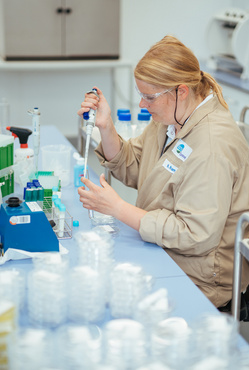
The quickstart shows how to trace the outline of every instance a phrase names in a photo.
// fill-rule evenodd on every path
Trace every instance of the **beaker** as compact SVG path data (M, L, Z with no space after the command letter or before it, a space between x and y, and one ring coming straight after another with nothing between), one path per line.
M54 175L59 177L61 181L61 186L65 186L69 185L71 177L70 175L71 167L71 150L72 150L70 146L62 145L49 145L41 147L42 157L42 167L43 171L54 171Z

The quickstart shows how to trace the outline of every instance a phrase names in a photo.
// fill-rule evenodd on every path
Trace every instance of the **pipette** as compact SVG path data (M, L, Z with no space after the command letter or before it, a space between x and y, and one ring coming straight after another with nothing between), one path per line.
M86 122L86 136L85 155L85 162L84 177L86 177L87 169L88 156L90 141L93 129L93 128L95 125L96 116L97 110L90 109L90 111L83 114L83 117ZM95 94L99 99L99 96L96 89L92 89L91 91L87 92L87 94Z
M86 122L86 136L85 155L85 159L84 176L86 179L87 173L87 169L88 157L90 142L91 137L96 118L97 110L91 109L89 110L91 111L83 113L83 117ZM99 99L99 96L96 89L92 89L92 90L87 92L87 94L95 94ZM92 218L93 216L93 211L91 210L89 210L89 217Z
M38 157L40 146L40 115L39 108L34 108L34 110L28 110L28 114L32 115L33 136L33 146L34 152L35 166L35 170L37 173L38 169Z

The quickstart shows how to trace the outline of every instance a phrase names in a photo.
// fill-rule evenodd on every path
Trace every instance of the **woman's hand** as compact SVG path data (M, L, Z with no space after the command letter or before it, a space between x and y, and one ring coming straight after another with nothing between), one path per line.
M81 178L82 184L86 185L78 188L78 193L80 196L80 200L82 203L84 208L93 210L105 214L110 215L116 218L122 203L122 199L119 196L113 189L105 180L104 173L100 177L100 181L101 187L96 185L89 180L83 177ZM86 186L89 190L86 190Z
M80 200L83 204L83 208L89 209L108 215L112 216L138 231L140 226L140 222L147 212L144 210L130 204L124 201L113 189L105 180L103 173L100 177L100 181L101 187L96 185L89 180L85 178L81 178L82 183L86 185L78 188L78 192L80 196ZM85 186L89 188L88 192L85 188Z
M76 113L80 116L81 116L86 112L87 112L91 109L97 110L96 120L95 125L100 129L104 129L109 126L108 125L112 124L111 111L111 110L101 90L96 87L94 87L97 91L99 98L94 94L88 93L85 94L85 99L81 104L81 109Z

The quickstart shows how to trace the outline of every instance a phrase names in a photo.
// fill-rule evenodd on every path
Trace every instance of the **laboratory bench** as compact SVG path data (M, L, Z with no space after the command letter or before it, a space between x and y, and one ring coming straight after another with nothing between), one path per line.
M220 315L220 313L216 308L196 286L183 271L162 248L154 244L149 243L142 240L138 232L117 220L117 225L119 232L114 238L114 258L116 263L121 263L125 262L140 266L146 274L151 275L154 280L153 292L161 288L166 288L172 303L172 311L170 315L173 317L181 317L190 325L197 319L205 314L216 315ZM92 225L88 215L88 211L84 209L79 200L79 196L76 188L73 183L73 170L74 160L72 156L71 168L72 175L70 184L62 189L61 198L71 216L75 220L79 220L79 226L73 227L71 238L60 240L60 244L68 250L68 254L70 258L70 268L75 267L77 256L77 244L74 236L79 232L86 232L92 229ZM41 146L52 144L56 145L61 144L71 146L73 155L75 149L60 132L55 126L41 126ZM11 260L0 266L0 270L13 268L18 269L26 275L33 269L33 260L30 258L19 260ZM23 311L19 319L20 327L25 328L30 327L27 311ZM91 168L89 168L89 179L99 185L99 178ZM240 335L238 340L240 348L249 348L247 343ZM108 307L103 324L112 319ZM22 192L17 188L14 194L20 197Z

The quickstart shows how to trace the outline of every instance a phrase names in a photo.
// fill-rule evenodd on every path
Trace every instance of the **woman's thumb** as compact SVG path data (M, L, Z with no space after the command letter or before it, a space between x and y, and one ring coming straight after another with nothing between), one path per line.
M106 187L108 184L105 179L105 175L102 173L100 176L100 183L102 187Z

